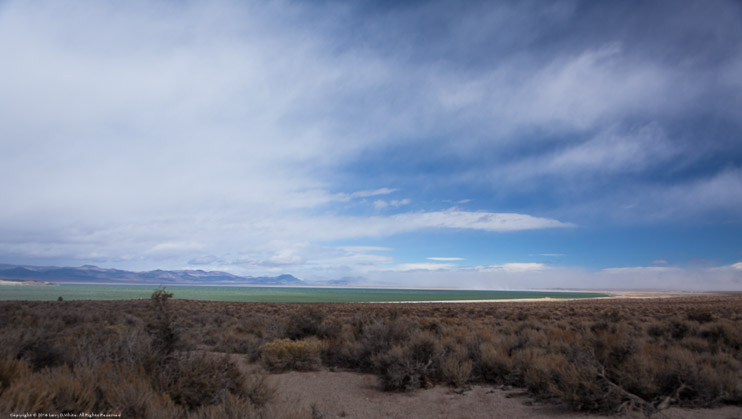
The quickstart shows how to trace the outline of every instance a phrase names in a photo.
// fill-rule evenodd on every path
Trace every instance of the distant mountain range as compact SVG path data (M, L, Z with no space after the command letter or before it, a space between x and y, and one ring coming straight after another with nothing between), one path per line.
M30 281L60 283L143 284L164 285L205 285L209 284L218 285L292 285L297 286L310 285L301 280L289 274L285 274L273 277L261 277L239 276L224 272L196 270L182 270L172 271L158 270L142 272L136 272L114 269L106 269L90 265L86 265L79 267L43 267L0 264L0 280L15 281Z

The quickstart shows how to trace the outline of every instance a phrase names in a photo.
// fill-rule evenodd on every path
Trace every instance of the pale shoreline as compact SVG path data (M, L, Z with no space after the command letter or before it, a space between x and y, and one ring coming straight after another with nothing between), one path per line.
M442 300L420 301L396 301L374 302L366 302L369 304L413 304L436 303L444 304L453 303L490 303L513 302L553 302L576 301L610 300L627 299L649 299L676 298L692 296L722 295L720 293L704 292L670 293L649 292L644 295L639 295L617 294L604 297L564 298L554 298L550 297L534 298L512 299L496 299L474 300ZM611 292L605 291L599 291L604 294L612 294ZM643 294L639 292L633 292L630 294ZM597 291L579 291L580 292L599 292ZM571 292L579 292L577 291L570 291Z

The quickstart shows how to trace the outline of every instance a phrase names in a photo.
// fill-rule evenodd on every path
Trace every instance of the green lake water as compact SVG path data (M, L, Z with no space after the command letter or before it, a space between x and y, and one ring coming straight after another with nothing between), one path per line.
M166 289L174 294L175 299L247 302L386 302L413 301L487 300L500 300L534 298L547 298L564 299L605 297L609 294L580 292L522 291L482 291L460 290L402 289L338 288L278 287L184 286L167 286ZM150 285L69 285L65 284L52 286L20 285L0 285L0 300L56 300L59 296L66 300L120 300L148 298L157 287Z

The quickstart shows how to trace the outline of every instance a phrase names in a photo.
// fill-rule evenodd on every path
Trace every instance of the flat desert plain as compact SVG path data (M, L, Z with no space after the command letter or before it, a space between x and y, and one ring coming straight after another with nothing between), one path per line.
M742 418L742 294L614 293L613 297L594 299L441 303L257 303L178 300L162 289L146 300L102 301L0 301L0 412L7 415L25 413L48 414L93 412L119 414L123 417L181 418L241 417L387 417L454 418L507 417L603 417L617 414L631 417Z

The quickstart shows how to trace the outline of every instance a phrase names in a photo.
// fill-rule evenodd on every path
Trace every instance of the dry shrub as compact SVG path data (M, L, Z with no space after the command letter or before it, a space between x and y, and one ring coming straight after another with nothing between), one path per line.
M244 396L245 392L243 375L236 366L227 357L217 358L212 358L201 355L193 356L185 355L173 358L164 365L159 367L154 371L153 380L155 388L169 395L173 401L189 410L193 410L199 407L223 403L228 394Z
M541 351L528 350L520 353L519 360L528 359L527 365L523 365L523 383L533 394L544 397L550 395L551 387L552 383L563 381L565 377L561 377L568 361L563 355L550 353L545 353Z
M249 419L261 417L259 413L249 401L231 394L227 394L222 402L214 405L202 406L197 410L188 414L187 419Z
M177 349L179 349L181 341L180 335L175 324L175 316L170 308L169 300L174 294L167 292L163 287L154 291L150 299L153 307L153 319L145 326L152 339L152 349L160 359L166 359Z
M612 371L621 365L632 355L636 353L639 349L637 341L633 338L625 331L619 331L615 330L613 332L606 330L600 330L595 333L592 339L592 344L596 359L603 366L610 371Z
M154 391L149 381L145 377L140 376L119 381L116 386L106 385L101 385L105 390L106 403L110 405L110 410L121 413L123 417L151 418L152 419L169 417L174 418L179 417L182 413L182 409L177 407L170 397L165 394Z
M322 347L322 343L315 339L300 340L296 341L288 339L277 339L262 346L260 359L269 371L283 371L288 370L309 371L318 369L321 364L321 360L320 355Z
M433 335L429 332L418 332L410 339L407 346L409 354L413 361L433 365L433 362L443 354L442 346L438 338Z
M318 332L318 336L325 339L334 339L340 336L342 332L343 328L343 322L338 319L334 317L325 317L321 324L319 326Z
M138 323L128 327L121 324L104 326L99 325L91 330L77 331L72 335L66 337L64 347L68 349L65 357L71 365L81 364L92 365L103 362L119 363L130 366L138 364L150 358L153 354L150 336L145 331L143 326Z
M0 359L0 395L17 380L25 377L31 374L31 371L26 362L22 360L6 360Z
M260 351L260 347L263 343L262 339L256 336L234 332L223 336L221 340L213 349L218 352L231 353L246 354L252 362L259 358Z
M647 335L651 337L658 338L664 337L668 331L666 326L661 323L652 323L647 326L646 331Z
M365 322L360 322L358 329L359 340L361 344L361 351L360 356L367 360L371 358L372 356L388 349L395 345L408 341L409 339L417 329L416 325L411 319L404 317L402 318L397 317L387 320L379 318L373 318Z
M383 388L388 391L408 391L423 387L428 387L433 384L440 374L437 370L436 360L443 355L440 343L428 332L419 332L410 339L405 346L396 345L386 351L373 355L372 361L381 380Z
M44 331L26 338L19 351L17 357L25 359L35 372L44 368L48 368L58 366L64 364L64 352L59 346L55 344L54 337L49 334L45 331Z
M710 312L705 310L697 309L692 309L688 311L687 316L688 320L692 320L701 323L705 323L714 320L714 315Z
M95 383L96 393L98 397L94 411L108 411L121 413L123 417L153 418L173 418L181 416L182 410L175 405L168 395L155 391L152 386L150 378L143 368L128 368L121 365L115 365L105 362L90 368L79 368L75 370L76 375L87 375L87 382Z
M501 384L505 382L507 376L513 368L509 358L506 353L498 349L491 343L482 343L479 348L480 360L478 365L482 379L488 382Z
M285 403L277 404L272 404L261 411L261 417L266 418L295 419L309 419L307 418L317 419L314 415L316 412L314 403L302 402L304 403L295 403L289 404Z
M740 396L739 382L740 362L726 355L713 355L697 356L686 348L676 347L667 348L662 357L655 361L660 363L659 367L655 367L657 374L656 380L659 384L659 392L661 396L670 398L674 403L690 407L703 407L712 406L724 400L739 400Z
M311 305L157 300L130 301L0 302L0 367L0 406L27 405L33 401L21 402L19 387L30 386L30 377L37 377L36 385L58 373L73 382L66 387L84 394L94 388L94 410L126 412L129 417L228 417L243 407L248 417L253 411L264 417L311 416L309 404L287 410L269 402L272 393L258 374L241 378L241 386L224 385L235 380L225 367L213 378L180 348L197 346L199 350L244 353L253 361L260 359L274 370L305 369L307 365L324 365L377 373L388 390L407 390L439 383L463 385L474 380L523 387L545 399L560 398L576 409L603 411L662 408L672 405L695 407L742 402L741 370L742 354L742 295L643 300L605 300L535 303L489 304L326 304ZM286 335L312 337L304 340L286 340ZM51 392L38 397L48 405Z
M423 375L424 371L419 371L423 366L415 364L400 346L395 346L383 353L374 355L372 362L376 365L383 389L387 391L407 391L416 389L422 386L424 380Z
M659 387L656 380L659 366L650 354L659 351L663 351L660 347L645 345L637 353L626 359L624 363L617 367L611 372L611 376L614 381L627 391L645 400L650 401L656 399L659 392Z
M179 410L167 396L154 391L147 375L142 369L133 369L102 363L92 367L78 366L74 371L65 366L53 369L46 369L34 374L24 374L12 384L9 389L0 396L0 412L59 413L101 412L120 413L125 417L150 418L174 418L182 416Z
M584 336L575 330L570 328L566 325L562 324L557 324L556 326L546 331L549 349L558 353L566 353L576 346L581 345L584 338Z
M522 387L526 386L525 374L533 364L535 359L544 355L545 351L541 348L520 348L522 349L512 350L510 358L510 366L511 368L508 374L508 379L507 383L511 385Z
M244 390L243 392L245 397L257 408L261 408L267 405L272 401L275 400L277 389L267 381L267 375L263 369L253 371L245 377Z
M672 338L676 340L681 340L688 335L691 329L689 324L684 321L676 320L671 321L668 329Z
M714 344L700 337L696 336L687 336L679 342L681 346L691 351L691 352L699 354L709 352L716 352Z
M347 324L343 324L340 332L333 338L324 340L322 355L322 360L325 365L331 366L335 366L362 371L372 371L370 357L362 343L358 341L351 325Z
M441 373L443 377L448 383L457 387L462 387L467 383L470 377L472 369L472 362L462 350L448 354L441 364Z
M323 359L328 365L339 366L369 372L376 371L376 366L372 360L375 356L387 351L392 347L407 341L418 329L417 323L411 319L400 315L399 311L392 310L388 312L389 318L385 318L374 315L357 314L338 325L338 318L326 319L323 324L332 332L327 332L326 345L323 352Z
M325 317L325 313L318 309L310 306L301 309L289 315L285 329L285 334L289 339L296 340L312 336L320 336L320 327Z
M610 383L592 363L575 363L559 362L551 366L549 372L553 374L548 385L550 393L565 401L575 410L583 410L607 412L621 407L624 402L634 403L621 388Z
M96 397L93 385L76 377L68 367L65 366L53 369L45 369L35 374L25 375L19 378L3 393L0 399L0 412L6 412L63 413L71 413L88 412L92 410L96 402Z
M737 324L728 320L722 320L706 324L700 328L698 335L702 338L705 339L712 345L718 349L721 347L727 347L733 350L738 351L742 350L742 332Z

